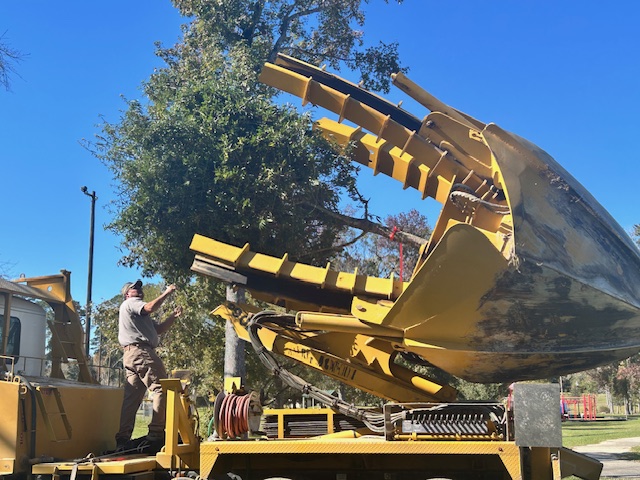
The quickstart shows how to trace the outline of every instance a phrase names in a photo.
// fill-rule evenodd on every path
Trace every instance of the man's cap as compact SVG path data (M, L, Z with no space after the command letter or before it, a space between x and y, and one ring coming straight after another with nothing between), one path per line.
M121 290L122 295L125 296L130 289L136 287L134 288L138 289L142 287L142 281L138 279L134 282L126 282L123 286Z

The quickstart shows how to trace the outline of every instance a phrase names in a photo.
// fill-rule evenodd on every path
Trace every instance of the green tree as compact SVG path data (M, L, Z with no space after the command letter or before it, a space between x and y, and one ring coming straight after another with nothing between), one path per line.
M291 255L318 262L314 252L330 244L341 227L337 221L328 219L321 224L309 216L308 201L321 203L330 208L336 208L340 192L353 188L351 173L353 168L345 158L336 157L325 140L309 133L309 117L300 117L291 109L274 105L263 94L244 99L248 85L238 86L233 83L243 81L235 70L225 72L225 78L209 81L209 85L198 85L181 94L165 111L144 111L140 102L130 102L128 110L119 125L104 125L109 144L100 144L101 156L108 164L118 181L120 191L116 217L108 227L122 236L129 253L124 256L124 264L141 266L145 275L157 273L170 280L187 281L192 255L187 248L195 232L233 243L249 242L253 248L273 254L289 251Z
M359 71L363 84L366 88L388 92L389 87L389 74L407 70L400 65L396 43L387 44L380 42L374 46L365 47L363 27L366 19L363 4L368 4L371 0L278 0L274 1L258 0L228 0L224 2L216 2L209 0L172 0L183 16L193 18L185 36L185 43L180 47L189 50L191 59L207 57L217 51L228 53L241 46L249 52L259 70L265 61L274 61L278 53L284 53L314 64L327 63L334 71L346 67L354 71ZM403 0L391 0L400 4Z
M223 2L195 0L173 2L182 14L193 19L185 29L184 41L172 48L157 51L168 66L153 74L143 88L148 102L131 101L119 124L103 123L103 136L93 146L94 152L111 170L119 188L114 220L108 227L123 238L124 265L140 265L145 275L160 273L164 278L186 281L191 257L188 247L192 234L200 233L234 243L250 242L253 248L278 255L287 250L292 256L309 262L324 261L329 254L325 251L345 222L324 212L336 212L340 196L347 194L358 200L352 175L357 169L342 155L336 154L327 142L310 132L310 117L272 102L274 91L256 82L263 62L282 50L312 61L327 61L336 67L342 64L362 70L363 79L388 78L390 72L401 70L394 47L360 51L362 32L352 27L365 22L360 0L235 1Z
M578 396L587 393L599 392L606 394L607 410L612 413L614 400L618 405L622 404L629 409L632 404L637 404L640 399L639 395L640 389L640 355L637 354L621 362L616 362L593 369L573 374L567 377L565 384L571 395Z
M183 314L162 339L159 352L165 360L168 369L185 369L191 371L191 381L196 392L202 396L222 389L222 373L224 354L224 324L213 317L207 307L213 298L217 305L224 301L224 290L223 286L210 282L206 279L198 279L193 283L178 291L173 303L182 305L184 309ZM172 305L168 305L166 309L168 314ZM212 372L218 373L212 376Z
M637 405L640 400L640 355L637 354L619 363L616 378L616 387L617 392L622 399L628 413L632 413L632 405Z
M340 198L349 195L354 202L360 200L354 182L355 168L344 155L311 130L311 117L273 101L274 90L258 83L257 76L264 62L279 52L287 52L314 63L327 62L334 67L358 68L365 85L386 90L390 72L401 70L395 44L365 49L360 29L364 22L363 0L283 0L272 2L257 0L229 1L177 0L173 3L191 22L184 27L184 40L171 48L157 48L167 66L156 71L143 86L145 101L131 100L118 123L103 122L101 136L90 148L110 169L118 187L118 199L112 204L114 219L108 227L122 238L124 265L140 267L146 277L155 274L187 286L191 277L189 270L193 255L187 250L194 232L236 244L250 243L253 249L276 255L288 251L291 257L311 263L324 262L332 253L333 241L344 228L344 219L325 212L337 213ZM210 310L218 298L211 297L202 312Z

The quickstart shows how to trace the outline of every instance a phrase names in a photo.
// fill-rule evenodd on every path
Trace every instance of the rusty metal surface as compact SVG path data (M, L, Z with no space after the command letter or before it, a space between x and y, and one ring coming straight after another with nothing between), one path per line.
M483 134L491 148L502 173L513 217L514 247L508 258L509 266L495 280L477 306L482 315L472 341L479 351L500 353L503 358L510 353L516 365L510 372L497 373L498 379L517 378L534 378L582 370L628 357L640 350L640 256L636 247L622 229L579 183L547 154L529 142L490 125Z

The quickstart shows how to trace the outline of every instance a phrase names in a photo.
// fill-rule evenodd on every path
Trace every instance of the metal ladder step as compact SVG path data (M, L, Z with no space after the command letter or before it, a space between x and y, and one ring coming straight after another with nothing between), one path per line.
M43 416L44 421L48 429L51 440L55 442L60 442L70 440L71 436L71 426L64 408L60 392L56 387L46 386L38 386L36 389L38 403Z

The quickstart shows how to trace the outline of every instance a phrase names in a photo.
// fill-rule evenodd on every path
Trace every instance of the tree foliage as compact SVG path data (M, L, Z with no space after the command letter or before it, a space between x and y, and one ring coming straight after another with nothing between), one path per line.
M606 411L613 414L613 404L623 405L629 409L636 404L640 409L640 354L636 354L623 361L619 361L586 371L573 374L565 377L563 383L565 391L574 396L590 393L605 393L608 405Z
M115 217L109 228L122 237L125 265L139 265L146 276L158 273L169 280L187 281L191 256L187 247L194 232L234 243L250 242L253 248L277 255L287 250L291 256L311 263L325 260L329 254L327 248L343 227L341 221L322 212L337 211L339 197L346 195L358 200L353 178L356 167L310 129L310 117L272 101L273 90L256 82L261 65L276 52L285 51L314 62L325 61L362 70L371 79L400 70L395 49L390 46L373 51L361 50L362 32L352 26L363 26L362 0L231 1L187 0L173 2L191 21L184 29L184 41L171 48L157 50L167 66L154 72L144 85L145 103L132 99L118 124L104 122L102 136L90 148L109 167L116 181L119 197L113 206Z
M123 265L141 267L144 276L158 275L183 286L190 308L182 317L176 332L166 336L161 349L170 369L185 365L203 372L219 372L219 351L204 345L207 341L222 347L220 325L209 325L207 313L223 299L202 278L193 283L189 268L194 257L188 247L195 232L240 246L248 241L252 249L279 256L288 251L290 258L314 264L323 263L333 255L334 240L347 228L338 214L340 200L348 196L354 202L361 201L354 179L357 168L339 151L311 129L312 118L274 100L275 90L260 84L257 79L262 65L281 51L313 63L327 62L334 68L358 69L365 86L386 91L391 73L404 70L398 62L397 45L381 45L366 49L362 30L366 0L227 0L174 0L174 4L189 21L183 28L183 41L167 49L159 45L157 52L166 66L155 71L143 85L144 100L130 100L117 123L103 122L101 135L89 148L111 170L119 196L112 206L113 220L107 227L122 238ZM197 380L204 385L207 381L204 376Z
M204 0L173 0L174 4L184 16L192 18L192 22L184 41L201 53L204 45L222 52L227 52L241 46L251 51L258 70L264 61L274 61L278 53L285 53L313 64L327 63L334 71L346 67L354 71L359 71L364 86L374 90L389 91L389 73L407 71L400 64L396 43L387 44L380 42L374 46L365 47L363 28L367 19L362 4L369 4L370 0L238 0L217 1ZM403 0L394 0L399 4Z
M188 248L193 234L198 233L236 244L248 242L255 248L275 255L288 250L294 257L318 260L312 253L329 245L341 227L336 221L325 219L322 223L311 217L309 203L316 203L335 210L341 191L348 192L353 189L352 166L346 158L335 155L329 144L310 131L310 120L287 107L275 105L263 94L248 95L254 80L248 78L248 72L236 68L221 72L220 77L193 84L174 93L163 75L155 75L147 86L151 98L156 98L152 108L145 110L139 102L132 102L119 125L104 124L104 138L97 145L100 156L111 169L119 187L118 212L109 228L121 235L128 252L124 258L124 264L141 266L145 274L160 273L164 278L186 280L192 256Z

